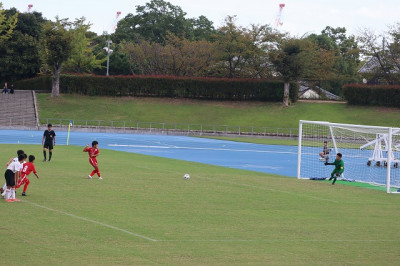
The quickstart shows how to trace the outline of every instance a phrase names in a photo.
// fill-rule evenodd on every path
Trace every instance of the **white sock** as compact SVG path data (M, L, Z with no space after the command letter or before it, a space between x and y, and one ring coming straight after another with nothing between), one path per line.
M11 188L11 199L15 199L15 188Z
M7 189L7 185L5 184L4 183L3 190L5 191Z
M10 189L6 189L5 191L6 193L5 194L5 198L6 200L10 199L11 194L11 190Z

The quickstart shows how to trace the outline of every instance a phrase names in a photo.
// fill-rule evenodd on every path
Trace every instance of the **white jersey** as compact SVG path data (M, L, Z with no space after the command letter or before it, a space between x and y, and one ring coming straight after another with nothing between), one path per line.
M21 163L19 163L18 157L16 157L11 161L17 163L20 165L20 169L16 171L21 171L23 167L23 164L26 162L24 161Z
M7 168L7 169L12 171L14 173L21 170L22 168L22 164L17 161L18 162L14 162L14 160Z

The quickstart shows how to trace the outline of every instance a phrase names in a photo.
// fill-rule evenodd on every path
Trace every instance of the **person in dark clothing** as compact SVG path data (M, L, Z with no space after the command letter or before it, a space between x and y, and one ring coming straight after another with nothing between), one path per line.
M46 160L46 152L48 148L49 150L49 159L48 161L51 161L53 148L55 145L55 138L56 134L55 133L52 129L52 124L48 124L48 129L44 131L43 138L42 137L43 152L44 158L43 162L45 162Z
M3 94L8 94L9 92L7 82L6 82L2 91Z

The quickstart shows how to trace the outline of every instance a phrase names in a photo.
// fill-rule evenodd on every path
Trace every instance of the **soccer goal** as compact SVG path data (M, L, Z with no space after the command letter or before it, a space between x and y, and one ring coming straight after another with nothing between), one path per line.
M398 193L400 188L400 128L343 124L315 121L300 121L299 127L297 179L320 179L329 178L334 166L326 166L325 163L334 161L337 153L342 153L345 170L341 177L342 180L361 182L381 186L386 186L386 193Z

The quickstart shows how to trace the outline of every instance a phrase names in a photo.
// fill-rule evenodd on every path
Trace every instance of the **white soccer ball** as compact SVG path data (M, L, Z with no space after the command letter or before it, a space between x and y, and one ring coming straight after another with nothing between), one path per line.
M184 174L183 178L186 180L190 179L190 175L188 174Z

